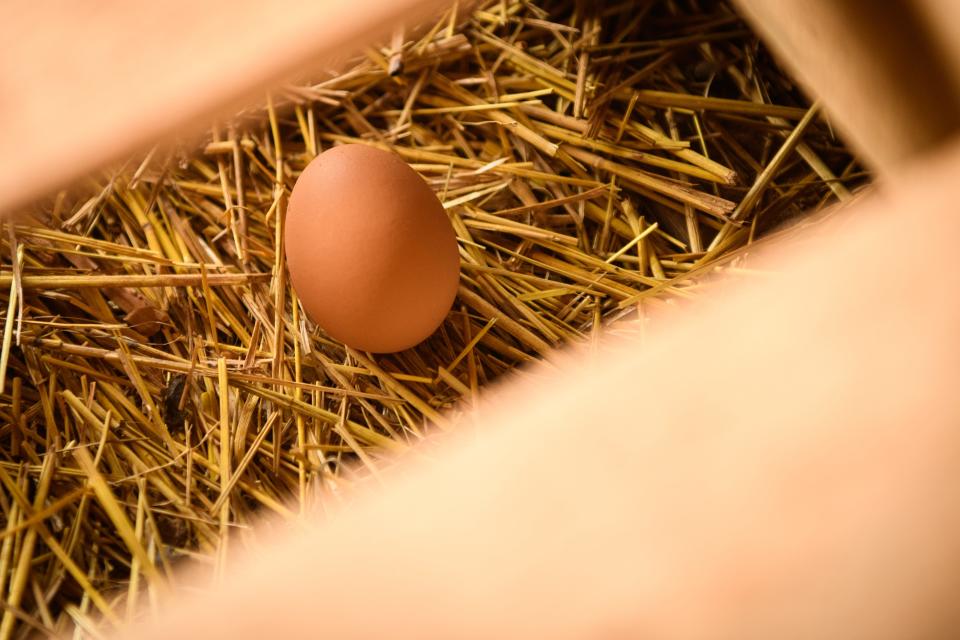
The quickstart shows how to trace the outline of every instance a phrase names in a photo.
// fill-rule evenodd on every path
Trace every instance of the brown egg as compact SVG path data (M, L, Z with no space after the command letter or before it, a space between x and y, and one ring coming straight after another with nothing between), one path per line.
M449 312L457 291L459 279L459 253L455 233L441 204L426 182L396 154L359 144L334 147L315 158L298 178L289 201L285 223L285 250L290 278L307 315L331 337L359 350L386 353L411 348L434 333Z

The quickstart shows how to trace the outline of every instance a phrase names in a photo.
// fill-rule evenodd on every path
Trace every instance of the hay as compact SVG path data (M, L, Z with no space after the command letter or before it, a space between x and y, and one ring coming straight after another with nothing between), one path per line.
M701 277L786 220L849 196L867 176L726 4L690 12L676 2L558 3L547 10L530 2L487 1L464 20L456 8L412 36L398 30L387 45L348 62L344 72L284 87L227 125L215 126L199 152L187 154L160 149L37 206L32 222L8 225L3 253L11 262L0 276L6 312L0 366L0 508L4 514L0 544L0 640L36 632L90 635L130 617L139 602L154 603L181 557L202 560L219 576L229 546L242 545L254 514L269 512L290 520L306 508L335 501L358 479L377 477L385 463L474 403L483 385L567 342L594 340L603 323L636 319L667 299L699 296ZM441 198L460 239L463 281L454 309L440 331L416 349L386 357L357 353L329 339L305 318L285 275L281 246L285 200L301 169L322 149L346 141L392 149L419 171Z

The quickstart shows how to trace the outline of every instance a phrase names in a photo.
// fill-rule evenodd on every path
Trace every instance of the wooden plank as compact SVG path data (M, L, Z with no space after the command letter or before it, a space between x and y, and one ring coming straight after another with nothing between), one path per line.
M129 2L110 0L95 3L40 0L0 5L0 41L5 49L0 59L0 212L14 209L109 162L124 158L172 133L188 135L198 130L194 124L227 113L278 81L354 50L401 20L413 20L441 4L434 0L271 0Z
M960 92L954 68L938 39L931 31L923 11L908 0L889 0L874 2L867 0L779 0L737 0L740 6L769 46L809 91L819 98L839 128L873 168L889 174L907 158L941 144L960 128ZM924 0L925 4L946 10L951 0Z

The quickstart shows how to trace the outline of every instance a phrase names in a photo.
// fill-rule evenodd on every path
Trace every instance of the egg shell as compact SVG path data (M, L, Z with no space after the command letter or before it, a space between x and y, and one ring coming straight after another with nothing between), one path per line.
M431 335L442 323L454 302L459 282L459 254L456 236L444 208L426 182L396 154L365 145L356 144L333 147L316 157L300 175L290 197L285 220L285 252L290 279L306 314L333 338L359 350L381 353L394 352L413 347Z

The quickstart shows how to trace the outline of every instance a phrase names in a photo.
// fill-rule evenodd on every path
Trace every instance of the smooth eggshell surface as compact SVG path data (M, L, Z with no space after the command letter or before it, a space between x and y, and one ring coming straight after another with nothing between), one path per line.
M331 337L359 350L386 353L411 348L431 335L444 320L456 296L459 279L459 254L455 233L439 200L420 176L395 154L365 145L347 145L330 148L312 161L298 178L290 198L285 221L285 252L291 282L307 315Z

